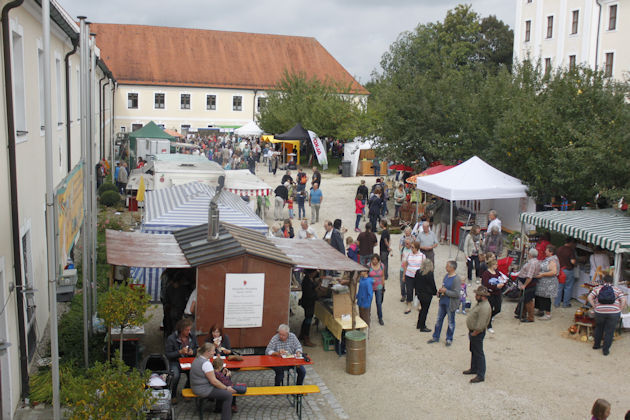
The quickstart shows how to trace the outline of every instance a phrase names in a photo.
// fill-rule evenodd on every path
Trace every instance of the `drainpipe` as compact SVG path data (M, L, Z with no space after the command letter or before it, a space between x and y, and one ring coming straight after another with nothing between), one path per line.
M70 91L70 65L69 60L70 56L74 54L77 50L79 41L78 38L73 40L72 39L73 49L66 54L64 59L65 67L65 85L66 107L66 129L67 159L67 172L69 173L71 170L71 124L71 109L70 102L71 104Z
M112 92L111 101L111 108L112 106L111 112L110 135L110 164L112 181L113 183L114 163L114 145L115 141L114 136L115 106L115 96L116 82L112 80L112 85L111 94Z
M21 248L19 228L19 207L17 181L16 156L16 132L14 114L14 103L12 82L11 37L9 15L10 10L19 7L25 0L15 0L6 4L2 10L1 17L3 48L5 91L5 103L7 122L7 129L9 164L12 233L13 251L13 264L16 287L18 291L23 290L21 259ZM24 293L16 293L18 326L20 362L21 390L21 398L25 398L29 395L27 344L25 324Z
M256 89L254 89L253 105L252 120L253 121L255 122L256 108L256 97L258 90Z
M600 0L596 0L596 4L597 4L599 9L598 14L598 20L597 29L596 42L595 59L595 63L594 67L596 72L598 69L599 45L600 41L600 39L601 17L602 13L602 5L600 2Z
M105 87L101 84L104 79L106 79L106 75L105 75L99 79L99 106L101 106L99 113L99 136L100 140L99 151L102 157L104 157L104 136L103 132L104 124L104 119L103 115L104 109L104 101L102 93Z

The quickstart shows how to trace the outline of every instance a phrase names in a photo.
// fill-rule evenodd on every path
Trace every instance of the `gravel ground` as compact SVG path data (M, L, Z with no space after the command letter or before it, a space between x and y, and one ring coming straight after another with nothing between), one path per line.
M592 350L590 344L567 338L565 332L571 324L576 302L573 309L554 309L552 320L520 325L512 316L516 303L504 300L503 310L494 321L495 334L487 334L484 345L487 363L486 381L479 384L469 384L470 377L462 375L462 371L469 368L470 356L464 315L457 314L453 346L444 347L444 334L440 343L427 345L431 333L421 333L416 329L417 311L404 315L404 304L400 302L398 278L400 254L395 246L394 256L390 258L390 275L384 300L384 326L377 325L374 306L372 328L368 342L367 373L356 377L345 373L345 357L339 357L333 352L324 352L321 346L309 350L315 362L314 367L350 417L354 419L391 418L442 418L529 419L533 417L549 419L565 419L588 418L595 398L606 398L612 405L611 419L621 419L630 408L630 399L624 386L628 381L628 370L625 366L630 358L630 349L627 332L612 345L610 356L604 357L600 351ZM324 173L321 187L324 199L320 212L320 223L315 228L320 238L324 235L323 220L341 218L354 238L354 195L361 179L365 179L369 188L375 182L375 177L344 178ZM436 282L439 286L445 273L444 265L449 258L449 247L441 244L436 251ZM278 171L275 177L260 165L257 175L275 189L284 171ZM437 304L434 298L426 324L433 329L437 313ZM298 329L304 314L299 308L291 320L293 330ZM461 252L457 258L459 274L465 277L465 263ZM321 339L313 330L313 342L320 343ZM392 243L397 245L400 235L392 235ZM453 258L457 252L454 246L451 251ZM273 223L271 211L267 223ZM307 218L311 214L307 205Z

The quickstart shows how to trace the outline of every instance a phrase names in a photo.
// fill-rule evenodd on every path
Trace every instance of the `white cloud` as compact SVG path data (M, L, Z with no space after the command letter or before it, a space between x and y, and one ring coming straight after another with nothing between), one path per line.
M368 81L373 70L378 67L381 56L401 32L414 29L418 24L442 20L448 11L461 2L449 0L391 0L387 2L380 0L321 0L317 2L306 0L234 0L230 2L221 2L214 0L182 0L178 1L156 0L60 0L62 5L72 16L85 15L90 21L104 23L118 23L183 27L232 31L281 34L314 37L353 75L364 83ZM482 16L494 14L512 27L515 17L513 1L499 0L472 0L472 8Z

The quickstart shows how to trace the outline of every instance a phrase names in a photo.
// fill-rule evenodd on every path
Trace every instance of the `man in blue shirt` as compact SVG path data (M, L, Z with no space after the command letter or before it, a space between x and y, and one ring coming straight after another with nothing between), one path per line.
M373 284L374 280L372 277L368 277L368 272L364 270L361 274L358 290L356 298L359 309L359 313L360 317L364 320L369 328L370 324L371 310L371 306L373 295Z
M319 211L321 204L323 200L323 195L320 189L318 183L314 183L309 196L309 204L311 208L311 223L318 223L319 219Z

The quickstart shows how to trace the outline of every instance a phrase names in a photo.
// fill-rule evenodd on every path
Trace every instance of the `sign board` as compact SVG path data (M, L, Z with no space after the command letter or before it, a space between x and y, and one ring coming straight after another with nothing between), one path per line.
M54 202L56 209L58 238L57 249L58 264L63 267L78 236L82 225L84 216L83 195L83 166L80 162L65 178L58 187L55 192L55 198Z
M320 165L325 166L328 164L326 152L326 148L318 137L309 133L316 156Z
M247 328L262 327L264 297L264 273L227 273L225 287L224 315L223 328Z

